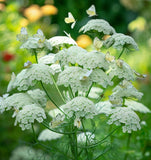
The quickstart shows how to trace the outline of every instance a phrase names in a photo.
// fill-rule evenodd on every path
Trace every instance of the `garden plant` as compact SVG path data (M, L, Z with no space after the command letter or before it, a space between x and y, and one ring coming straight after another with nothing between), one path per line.
M47 40L40 28L35 35L30 36L25 28L22 28L20 34L17 35L17 40L21 42L21 49L28 50L35 58L35 62L28 61L23 64L23 68L18 74L12 73L11 79L7 88L7 93L0 98L0 112L11 110L13 113L12 117L15 118L15 126L18 125L23 131L32 130L35 138L32 145L25 145L18 148L12 152L11 160L22 159L39 159L90 160L104 159L111 155L110 159L119 159L110 153L114 152L112 146L115 139L114 134L119 133L128 135L127 147L129 146L131 134L141 129L141 120L138 115L141 113L145 114L150 113L150 110L140 102L143 94L134 87L133 82L138 78L145 78L145 75L138 73L125 62L122 58L122 54L130 54L133 50L138 50L138 46L132 37L116 32L114 28L105 20L96 18L95 8L93 5L86 11L90 19L85 25L80 28L80 32L91 36L93 40L93 44L89 50L84 49L78 46L75 40L68 34L65 36L55 36ZM70 11L68 17L64 19L66 23L72 23L71 27L73 30L77 23ZM127 152L123 152L120 159L126 160L129 156ZM33 149L32 147L40 146L40 150ZM39 127L42 132L38 135L37 129ZM110 53L116 50L115 54Z

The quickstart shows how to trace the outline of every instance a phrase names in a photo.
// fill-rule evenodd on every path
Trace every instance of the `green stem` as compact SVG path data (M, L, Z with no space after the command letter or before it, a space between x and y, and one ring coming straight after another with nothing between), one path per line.
M118 55L118 59L121 57L125 49L124 46L119 56Z
M87 142L89 141L88 136L86 133L86 130L84 126L83 120L81 118L81 122L85 136L86 137L85 150L87 156L87 160L90 160L89 157L90 159L89 154L87 147L88 146Z
M51 131L55 132L56 133L68 135L76 133L74 132L60 132L52 129L46 124L47 123L43 121L42 125L44 126Z
M89 97L88 96L94 83L92 83L88 91L89 92L87 92L85 97Z
M57 104L55 102L49 95L42 82L41 80L40 82L42 87L46 94L50 100L62 113L67 117L66 113L62 110L61 110Z
M36 143L37 141L37 140L34 128L33 123L32 126L32 130L34 135L34 139Z
M56 88L63 102L66 104L66 102L61 93L57 85L53 75L51 77Z
M127 143L126 148L127 146L127 151L129 149L131 137L132 136L131 132L128 136ZM126 153L124 159L125 160L129 159L128 158L128 155L130 154Z
M69 84L69 88L68 86L70 94L73 100L74 96L71 86Z
M96 147L96 146L101 144L111 135L120 127L118 127L116 128L105 137L101 140L94 144L84 147L79 146L79 148L91 148Z

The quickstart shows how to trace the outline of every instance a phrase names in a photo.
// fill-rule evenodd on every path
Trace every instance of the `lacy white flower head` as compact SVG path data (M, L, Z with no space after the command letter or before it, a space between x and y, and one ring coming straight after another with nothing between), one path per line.
M56 61L54 60L55 54L51 53L50 53L49 54L39 58L38 61L38 63L48 64L52 64Z
M21 33L16 36L16 37L18 41L22 42L26 42L28 38L28 34L26 28L22 27L20 32Z
M60 61L61 65L61 66L65 66L67 65L68 67L69 63L74 64L76 64L79 57L83 55L84 53L84 55L87 54L87 51L84 49L80 47L76 46L72 46L67 49L64 49L58 52L55 56L55 61Z
M88 144L92 144L95 143L95 134L94 134L90 132L86 132L84 133L85 132L78 134L77 137L77 142L82 145L85 145L86 141L87 141Z
M151 113L151 112L146 106L141 103L131 100L126 99L125 101L125 105L129 108L135 111L137 111L141 113Z
M38 80L39 81L40 81L46 84L53 84L53 79L52 81L51 75L54 74L53 70L48 66L44 64L40 63L38 64L33 64L29 67L25 69L24 69L16 76L15 80L11 81L10 80L11 85L9 85L9 89L8 89L10 92L10 89L15 88L17 88L19 91L26 90L30 87L28 86L34 86Z
M66 103L67 104L62 105L62 107L64 111L68 116L68 117L72 117L75 116L76 118L80 118L85 117L86 119L90 119L88 118L92 119L97 113L97 111L93 102L87 98L83 97L79 97L81 96L77 97Z
M113 85L113 82L112 82L110 77L107 75L106 74L103 70L99 69L90 70L79 68L81 67L66 67L64 71L59 74L57 84L60 85L64 85L66 87L71 86L73 93L75 93L77 91L81 91L85 92L89 90L89 87L93 84L91 83L95 82L100 85L104 87L105 88L109 85Z
M54 49L54 46L56 48L68 46L67 47L74 45L78 45L77 44L71 37L65 36L57 36L50 38L48 41Z
M46 40L44 35L42 31L39 29L38 28L37 34L34 35L30 37L28 36L25 40L24 36L28 34L25 34L25 28L22 28L21 31L21 33L17 35L17 40L22 41L20 42L24 42L23 43L20 48L31 49L39 49L46 48L50 50L52 49L52 48L49 42L47 41L49 40Z
M50 160L51 158L50 156L46 154L41 150L36 150L29 146L21 146L19 147L18 147L14 150L13 151L11 155L10 160Z
M46 118L46 117L44 109L39 106L40 105L34 104L29 104L31 105L27 105L22 108L23 109L19 111L16 117L15 123L14 125L16 126L18 122L22 130L29 129L31 129L31 126L34 122L36 120L40 123L42 123L44 118L45 120Z
M125 48L129 50L138 50L138 47L136 43L132 37L119 33L116 33L114 34L110 37L104 41L104 46L108 48L112 46L114 46L112 47L118 50L122 50L121 49Z
M62 136L63 135L55 132L53 132L48 129L44 129L40 134L38 137L38 140L41 141L49 141L61 138Z
M34 89L36 90L30 90L26 92L36 101L34 102L36 102L40 104L41 106L45 107L47 102L46 93L43 91L39 89Z
M36 103L34 99L32 97L31 98L29 94L25 93L16 93L12 95L2 99L0 107L1 112L4 112L5 110L7 111L13 108L13 110L17 111L24 106L30 104Z
M111 35L115 33L115 31L113 27L111 26L110 25L108 22L102 19L93 19L89 21L88 22L88 23L81 28L80 31L80 32L83 31L83 33L90 32L98 32L104 35Z
M111 103L115 104L117 103L114 103L114 99L115 101L117 100L125 97L136 98L140 100L142 98L143 94L144 93L139 92L132 84L131 82L124 80L123 81L118 84L120 85L117 85L113 90L112 89L113 93L109 98Z
M95 105L95 106L97 110L98 114L104 114L109 115L111 113L112 109L112 103L111 105L110 101L102 101L96 104Z
M114 62L110 63L110 68L107 72L112 79L114 76L119 76L117 77L121 79L122 78L123 78L127 80L135 80L134 72L131 68L127 63L120 59L119 59Z
M111 109L113 110L109 113L111 114L110 119L109 118L108 124L114 124L118 126L122 125L122 128L124 133L126 132L131 133L133 131L137 131L138 129L140 130L141 128L140 123L139 125L140 120L138 116L134 111L127 107L116 107L115 109Z
M6 110L8 106L5 99L8 97L8 93L6 97L4 94L1 98L0 96L0 113L2 113Z

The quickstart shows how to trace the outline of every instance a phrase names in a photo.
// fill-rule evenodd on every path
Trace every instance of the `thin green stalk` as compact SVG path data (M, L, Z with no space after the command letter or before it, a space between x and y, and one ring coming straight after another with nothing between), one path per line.
M89 139L88 140L88 135L86 134L86 130L84 126L83 120L81 118L81 122L83 129L86 139L85 147L86 145L85 150L87 156L87 160L90 160L89 157L90 159L89 154L87 147L88 144L87 143Z
M132 136L131 132L128 136L126 148L127 148L127 151L129 149L131 137ZM124 160L127 160L128 158L129 153L127 152L125 155Z
M70 94L72 97L73 99L74 97L74 96L71 86L69 84L69 88L68 86Z
M62 132L51 129L46 123L46 122L43 121L43 123L40 123L48 129L56 133L68 135L76 133L74 132Z
M59 89L53 76L51 76L51 77L56 88L63 102L66 103L66 102Z
M88 97L92 87L94 83L92 83L88 91L89 92L87 92L85 97Z
M79 146L79 148L92 148L97 146L101 144L111 135L120 127L118 127L116 128L106 136L101 140L94 144L86 146L87 147L83 147Z
M42 82L41 80L40 82L42 87L46 94L50 100L62 113L67 117L68 117L64 111L59 108L59 107L55 102L49 95Z
M32 129L34 137L35 142L37 142L36 134L34 128L33 124L31 125L32 127Z
M119 56L118 55L118 59L121 57L125 49L124 46Z

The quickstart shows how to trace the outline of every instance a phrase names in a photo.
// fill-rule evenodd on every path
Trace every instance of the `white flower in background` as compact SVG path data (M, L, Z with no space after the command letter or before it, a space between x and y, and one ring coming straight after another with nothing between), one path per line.
M51 45L48 41L49 40L45 39L45 37L43 33L40 29L38 29L37 34L36 34L31 37L29 37L25 40L27 41L24 41L20 48L31 49L39 49L46 48L50 50L52 50L52 46Z
M144 93L139 92L132 84L131 82L124 80L123 81L118 84L120 85L117 85L113 90L112 89L113 93L110 97L110 99L113 99L113 97L117 99L119 98L128 97L136 98L140 100L142 98L143 94Z
M109 71L107 71L110 77L113 78L115 76L119 76L117 77L121 79L122 78L123 78L127 80L135 80L134 72L131 68L127 63L120 59L118 60L117 60L114 62L110 64L110 68Z
M75 118L74 122L74 126L77 126L75 127L79 128L83 125L81 125L81 121L80 118Z
M50 53L49 54L39 58L38 61L38 63L48 64L52 64L56 61L54 60L55 54L51 53Z
M76 61L78 65L79 64L81 66L85 67L84 68L90 69L99 68L97 67L101 68L105 69L105 70L109 68L109 64L105 59L105 54L97 51L90 51L92 52L88 52L84 54L82 54L78 57Z
M111 26L110 25L108 22L102 19L91 19L93 20L89 20L87 24L83 26L80 30L80 32L86 33L87 32L95 31L101 33L105 35L111 35L115 33L115 31L113 27Z
M87 54L87 51L84 49L78 46L72 46L67 49L64 49L58 52L55 56L55 61L60 61L61 65L61 66L65 66L67 65L68 67L69 63L74 64L76 64L79 57L83 55L84 53L84 55Z
M51 77L51 74L53 74L53 72L50 67L46 65L41 63L42 64L33 64L28 68L22 70L16 77L12 85L14 86L11 88L17 88L19 91L26 90L30 87L28 86L34 86L38 80L39 81L40 81L46 84L53 84L53 81Z
M7 87L7 92L10 92L13 88L13 86L16 76L14 72L12 72L11 79Z
M126 99L125 101L125 105L129 108L135 111L137 111L141 113L151 113L151 112L146 106L141 103L131 100Z
M50 160L51 158L50 156L45 153L41 150L36 150L31 147L27 146L19 146L21 147L16 147L18 148L14 149L11 155L10 160Z
M104 46L108 48L112 46L114 48L118 50L120 50L124 48L127 48L129 50L138 50L138 47L136 43L132 37L119 33L116 33L114 34L110 37L104 41Z
M111 105L110 101L102 101L96 104L95 105L95 106L97 110L98 114L104 114L109 115L111 113L112 109L112 103Z
M51 38L48 40L48 41L54 49L54 47L58 48L61 47L65 47L67 45L68 46L77 45L77 44L71 37L65 36L55 36Z
M61 113L58 113L55 117L54 116L52 120L49 124L52 128L56 128L57 127L61 124L62 124L65 118L65 115ZM60 108L61 108L61 107L60 106Z
M69 116L67 117L73 117L75 115L76 118L80 118L83 117L87 119L91 119L97 114L97 110L93 102L87 98L83 97L79 97L81 96L77 97L73 99L65 104L61 106L66 114Z
M26 42L28 38L28 34L26 28L22 27L20 32L21 33L16 36L16 37L18 41L22 42Z
M54 132L53 132L48 129L45 129L39 134L38 139L40 141L49 141L57 139L62 137L62 134L61 134Z
M77 142L82 145L86 145L85 144L87 140L87 144L91 144L95 143L95 134L94 134L90 132L86 132L84 133L85 132L78 134L77 137Z
M37 89L33 90L30 90L26 92L36 101L34 102L36 102L40 104L41 106L45 107L47 102L46 94L43 90Z
M108 119L108 123L109 125L114 124L118 126L122 125L122 128L124 133L126 132L131 133L133 131L137 131L139 129L140 131L141 127L139 123L140 121L140 120L137 114L131 109L127 107L116 107L115 109L111 109L113 110L109 113L111 114L109 121Z
M16 116L15 124L14 124L16 127L17 123L18 123L22 130L29 129L31 129L31 124L33 124L36 119L39 123L42 123L44 118L45 120L46 118L46 117L44 109L39 106L40 105L34 104L29 104L31 105L27 105L22 108L22 110L20 110Z

